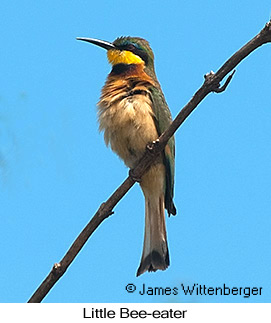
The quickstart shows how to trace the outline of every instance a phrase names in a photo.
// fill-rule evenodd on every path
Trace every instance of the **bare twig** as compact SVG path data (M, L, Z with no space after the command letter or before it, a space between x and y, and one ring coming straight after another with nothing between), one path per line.
M91 235L106 218L113 213L113 209L115 206L134 184L136 179L140 179L144 173L153 162L157 156L165 147L169 139L203 99L211 92L221 93L226 89L235 71L230 74L224 85L220 88L220 83L228 73L229 73L247 56L256 49L266 43L271 42L271 22L270 20L259 33L226 61L216 73L211 72L205 76L205 80L203 84L186 105L182 109L166 131L160 136L158 140L150 145L142 158L126 179L119 187L109 198L106 202L101 205L93 217L74 242L66 254L60 262L54 265L51 271L35 292L28 302L41 302L55 284L65 272Z
M214 90L215 93L220 93L226 90L227 87L236 71L237 70L233 70L233 72L229 75L224 84L224 85Z

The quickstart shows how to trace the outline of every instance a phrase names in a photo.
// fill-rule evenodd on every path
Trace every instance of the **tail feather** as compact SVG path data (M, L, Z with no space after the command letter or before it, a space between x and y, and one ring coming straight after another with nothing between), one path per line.
M165 270L169 265L169 254L167 242L165 220L164 193L159 196L145 194L145 226L144 243L142 256L140 265L137 271L137 277L147 271L151 272L158 270Z

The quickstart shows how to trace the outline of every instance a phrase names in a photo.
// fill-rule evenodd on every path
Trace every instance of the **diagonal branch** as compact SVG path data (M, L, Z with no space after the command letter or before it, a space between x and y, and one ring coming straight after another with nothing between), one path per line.
M205 76L205 80L203 84L198 90L187 104L182 109L166 131L161 135L157 141L148 146L144 155L137 165L125 180L108 199L105 203L102 203L98 210L90 221L76 239L63 258L60 262L54 265L51 271L32 296L28 302L33 303L41 302L55 284L65 272L91 235L98 227L109 215L113 214L113 210L116 205L135 183L135 178L140 179L144 173L153 162L157 156L165 147L169 139L198 105L209 93L213 92L220 93L224 91L230 82L235 71L230 74L224 85L220 88L220 82L247 56L256 49L266 43L271 42L271 21L269 21L261 31L252 39L226 61L216 73L211 72Z

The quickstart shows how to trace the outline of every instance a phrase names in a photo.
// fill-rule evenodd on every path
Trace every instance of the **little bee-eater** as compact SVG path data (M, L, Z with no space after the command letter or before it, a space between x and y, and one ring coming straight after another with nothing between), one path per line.
M105 141L119 156L129 168L133 169L144 153L147 145L156 140L171 122L171 115L155 73L154 66L154 55L147 41L137 37L119 37L112 43L105 41L89 38L76 38L97 45L107 50L108 61L112 64L112 69L103 88L98 106L99 129L104 132ZM140 183L145 199L145 223L144 246L140 265L137 271L137 277L147 271L165 270L169 265L169 255L165 222L165 208L169 214L176 215L176 209L173 202L174 180L175 147L174 138L172 137L161 154L142 177Z

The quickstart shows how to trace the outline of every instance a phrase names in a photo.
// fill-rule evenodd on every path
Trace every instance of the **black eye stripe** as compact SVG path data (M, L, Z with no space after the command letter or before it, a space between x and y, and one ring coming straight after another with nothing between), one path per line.
M128 44L126 45L116 46L121 50L126 50L130 51L141 58L143 60L147 63L148 59L148 56L146 52L145 54L145 51L137 47L136 47L132 44Z
M128 50L133 52L136 48L133 44L129 44L125 45L117 46L120 50Z

